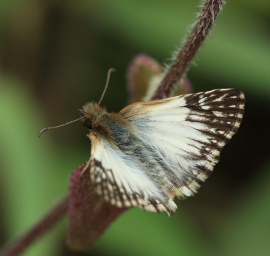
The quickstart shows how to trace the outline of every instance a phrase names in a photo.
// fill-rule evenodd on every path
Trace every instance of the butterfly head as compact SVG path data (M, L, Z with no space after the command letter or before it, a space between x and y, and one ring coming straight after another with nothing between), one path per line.
M101 118L105 116L107 113L106 109L101 107L95 102L89 102L91 103L87 103L79 110L79 114L82 118L82 120L84 124L89 130L93 130L100 122Z

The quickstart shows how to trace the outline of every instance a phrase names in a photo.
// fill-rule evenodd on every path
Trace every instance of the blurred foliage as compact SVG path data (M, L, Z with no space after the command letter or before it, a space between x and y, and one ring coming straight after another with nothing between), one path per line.
M41 139L36 138L38 131L44 127L63 123L76 118L78 108L87 101L98 101L105 83L107 70L111 67L118 69L111 79L110 86L103 101L110 111L117 111L126 105L127 99L125 74L129 63L136 54L145 53L166 64L171 53L186 35L188 26L195 21L194 15L198 10L197 1L132 0L128 1L73 1L1 0L0 5L0 166L0 243L4 244L24 232L43 215L58 198L67 193L69 172L89 158L90 144L85 137L86 131L77 124L46 133ZM269 255L270 247L270 165L269 161L270 79L269 66L270 62L269 1L240 1L229 1L220 17L214 30L196 58L196 65L191 68L188 76L196 91L225 87L242 89L246 95L247 101L246 112L243 123L238 133L224 150L214 174L206 183L197 196L178 203L179 209L173 217L169 218L164 214L158 215L135 209L129 211L113 224L103 237L86 255L246 255ZM24 255L78 255L65 248L64 243L67 226L66 221L32 246Z

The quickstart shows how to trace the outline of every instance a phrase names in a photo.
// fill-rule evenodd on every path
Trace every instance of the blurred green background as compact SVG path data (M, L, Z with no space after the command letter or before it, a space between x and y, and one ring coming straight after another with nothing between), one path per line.
M115 67L118 71L112 75L109 89L102 103L111 111L118 111L127 104L126 71L133 57L141 53L147 54L164 64L187 33L187 27L195 21L194 13L198 12L198 1L183 0L159 1L125 0L107 1L82 0L50 1L26 0L1 0L0 5L0 199L0 244L4 245L25 231L51 208L53 204L67 192L69 174L79 165L89 159L90 144L86 136L87 130L79 123L46 133L40 140L36 135L41 128L66 122L77 117L77 109L88 101L98 101L104 87L108 68ZM118 219L92 249L84 255L209 255L235 256L270 255L270 138L269 134L270 106L270 46L269 19L270 1L237 0L228 2L218 20L217 25L202 48L188 74L195 92L224 87L242 89L246 95L246 111L242 125L238 133L224 150L212 176L201 189L196 197L177 202L179 208L175 215L169 218L164 214L155 214L133 208ZM68 250L65 245L65 235L67 231L67 219L59 224L22 255L79 255Z

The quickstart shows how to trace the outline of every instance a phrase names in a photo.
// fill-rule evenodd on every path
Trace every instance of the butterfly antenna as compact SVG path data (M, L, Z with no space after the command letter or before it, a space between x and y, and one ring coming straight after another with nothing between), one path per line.
M65 126L72 123L76 122L86 117L84 116L83 116L79 118L63 124L61 125L50 127L44 128L39 132L38 137L42 137L40 136L45 132L49 130L54 129Z
M110 79L111 73L116 71L116 69L112 68L111 67L108 71L106 84L101 97L98 103L99 106L102 101L106 92L106 90L107 90Z

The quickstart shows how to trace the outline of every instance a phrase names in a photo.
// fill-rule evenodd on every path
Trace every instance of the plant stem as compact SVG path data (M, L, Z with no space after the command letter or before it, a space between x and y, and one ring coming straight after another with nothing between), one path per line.
M175 84L180 80L183 75L187 70L191 62L209 33L219 13L222 9L223 5L225 4L225 0L206 0L203 5L201 11L198 15L198 19L195 23L190 33L179 52L174 59L172 63L168 68L166 73L159 87L156 92L152 98L152 100L160 99L165 98L169 95Z
M2 256L15 256L20 254L21 253L30 245L52 227L65 215L66 215L68 207L68 198L67 196L60 200L54 208L49 211L47 215L46 215L35 225L26 233L5 248L0 254Z

